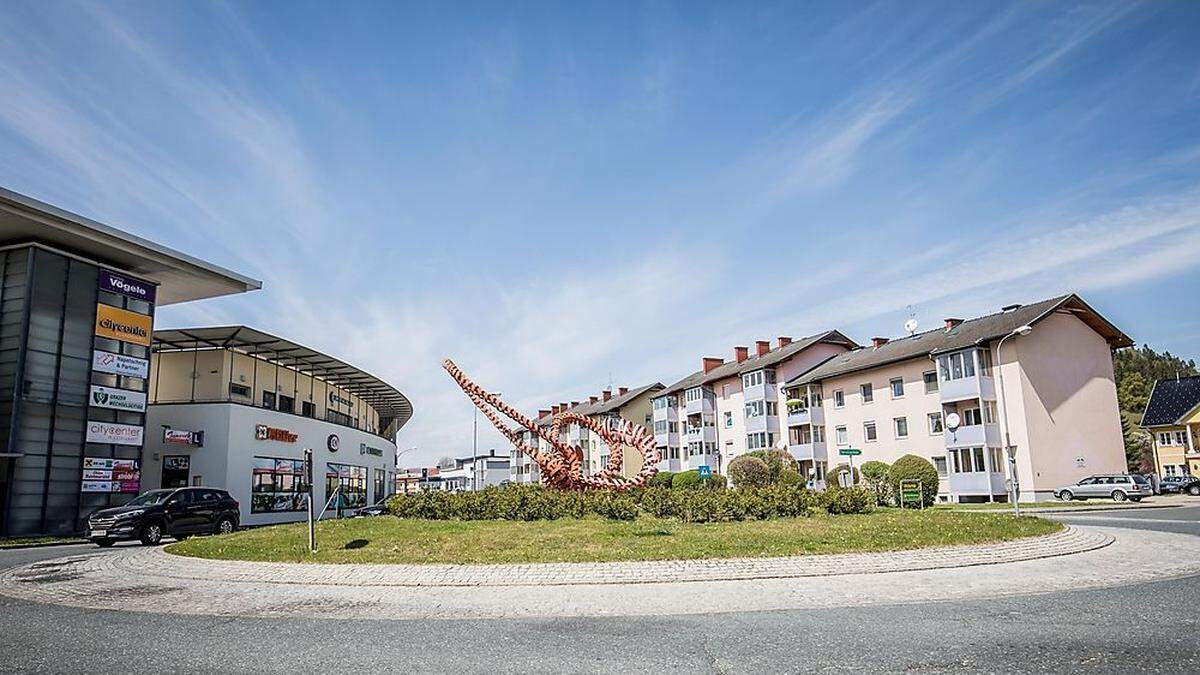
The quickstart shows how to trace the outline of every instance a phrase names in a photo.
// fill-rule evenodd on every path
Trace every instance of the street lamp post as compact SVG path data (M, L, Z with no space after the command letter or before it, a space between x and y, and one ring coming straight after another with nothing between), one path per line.
M995 364L994 365L997 370L1003 423L1004 427L1005 450L1008 462L1010 475L1010 494L1014 509L1014 515L1020 516L1019 499L1019 484L1016 460L1016 449L1011 443L1003 378L1001 351L1004 342L1011 337L1028 335L1032 331L1032 327L1028 325L1022 325L1003 337L997 344Z

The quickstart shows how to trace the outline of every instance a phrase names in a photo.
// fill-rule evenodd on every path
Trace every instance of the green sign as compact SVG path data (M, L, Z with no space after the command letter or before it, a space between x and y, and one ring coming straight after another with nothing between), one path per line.
M839 455L846 456L857 456L862 454L861 449L853 448L844 448L839 450Z
M907 504L912 503L920 508L924 508L922 492L922 481L915 479L904 479L900 481L899 489L900 493L900 505L903 509Z

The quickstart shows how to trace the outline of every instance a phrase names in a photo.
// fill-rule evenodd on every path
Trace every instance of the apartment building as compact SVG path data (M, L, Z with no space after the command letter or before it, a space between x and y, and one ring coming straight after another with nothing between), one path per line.
M810 471L839 460L838 450L853 448L863 451L855 462L878 460L890 463L908 453L931 459L940 474L940 498L961 503L1007 499L1006 479L1010 478L1004 438L1014 447L1021 500L1052 499L1053 489L1089 474L1126 470L1111 356L1112 349L1132 345L1131 339L1073 293L1027 305L1011 305L994 314L968 320L949 317L939 329L895 339L875 338L871 345L843 353L785 383L791 408L787 415L788 446Z
M747 346L735 346L729 363L720 358L706 357L701 360L701 369L658 392L653 399L653 422L656 439L663 457L659 470L682 471L708 466L722 474L731 460L745 452L778 446L784 434L780 411L787 401L781 394L781 383L837 355L858 347L856 343L835 330L795 340L787 336L777 337L774 348L768 340L756 341L753 354Z
M499 455L495 449L490 450L477 456L469 456L453 459L453 464L432 469L426 471L421 483L422 488L458 492L481 490L489 486L497 486L509 481L511 473L511 461L509 456Z
M1156 473L1161 476L1178 475L1200 475L1200 397L1200 376L1156 380L1142 417L1141 426L1151 434Z
M557 413L570 412L597 419L626 420L638 425L649 427L652 421L651 400L665 386L657 382L634 388L619 387L615 393L610 389L603 390L600 394L591 396L585 401L564 402L538 411L537 424L548 429ZM612 453L607 443L595 433L577 424L570 424L560 428L560 439L570 445L577 445L583 450L583 474L590 475L600 471L607 466ZM540 478L536 463L514 448L511 452L511 481L515 483L538 483ZM630 478L642 469L642 459L635 452L624 452L621 474ZM530 431L524 431L520 437L532 447L539 447L540 439Z

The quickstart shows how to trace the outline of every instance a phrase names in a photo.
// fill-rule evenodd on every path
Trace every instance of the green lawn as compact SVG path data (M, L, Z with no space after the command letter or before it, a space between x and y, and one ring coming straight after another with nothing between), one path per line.
M319 551L311 556L306 547L306 525L296 524L259 528L222 536L200 537L167 546L167 552L204 558L327 563L510 563L651 560L773 556L895 550L944 545L989 542L1051 533L1061 528L1060 524L1032 517L1015 518L1005 514L977 514L936 510L914 511L883 509L864 515L815 516L808 518L701 524L643 518L633 521L612 521L595 518L532 522L404 520L388 516L320 523L317 535Z
M44 536L39 536L35 537L22 537L0 538L0 549L35 545L69 543L86 543L86 540L76 537Z

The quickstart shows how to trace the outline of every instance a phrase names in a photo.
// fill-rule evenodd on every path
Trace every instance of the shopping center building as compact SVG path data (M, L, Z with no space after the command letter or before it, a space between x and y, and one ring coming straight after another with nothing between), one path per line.
M332 510L362 507L396 493L396 432L412 417L412 405L400 391L368 373L328 355L250 327L232 326L160 330L153 334L147 436L142 459L143 488L206 485L225 487L241 504L243 525L258 525L293 521L305 518L307 491L303 469L304 449L313 450L315 502Z
M153 323L157 307L255 290L262 285L258 281L0 187L0 536L77 533L83 518L96 509L124 503L142 488L140 461L145 430Z

